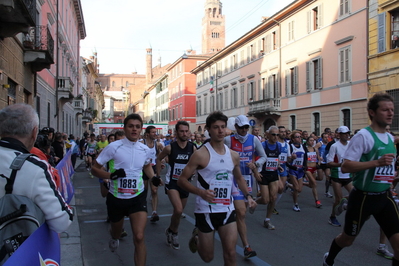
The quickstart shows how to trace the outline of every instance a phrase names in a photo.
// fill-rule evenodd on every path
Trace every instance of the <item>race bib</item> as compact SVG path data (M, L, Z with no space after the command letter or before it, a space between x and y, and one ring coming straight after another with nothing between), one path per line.
M391 165L379 167L376 167L375 170L373 181L373 182L378 183L387 183L391 184L393 182L395 173L395 161L393 161Z
M93 148L89 148L88 151L89 154L94 154L95 149Z
M279 156L279 160L281 164L288 162L287 161L287 155L289 154L285 153L281 153Z
M277 158L269 158L268 156L266 163L266 168L265 166L266 171L277 171L278 167L278 165L279 159Z
M175 163L174 166L172 177L172 179L177 180L178 180L183 170L186 165L186 164Z
M232 183L230 179L229 181L228 174L226 173L219 173L210 183L210 190L214 190L215 196L214 200L210 203L208 204L215 205L230 205L231 203L231 197Z
M142 182L142 178L141 174L137 175L137 172L135 175L133 171L125 170L126 176L127 177L122 178L118 178L118 193L129 194L133 195L139 192L141 187L142 186L143 186Z
M317 162L317 156L316 152L308 152L308 162Z
M248 188L248 192L251 193L252 191L252 176L250 175L243 175L243 176Z
M298 168L302 168L303 166L303 158L298 158L294 160L293 165L297 167Z

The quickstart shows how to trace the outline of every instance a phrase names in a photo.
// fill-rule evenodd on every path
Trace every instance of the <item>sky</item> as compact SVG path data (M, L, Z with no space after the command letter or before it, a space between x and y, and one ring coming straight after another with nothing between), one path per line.
M128 74L134 72L145 75L146 63L146 48L152 48L153 66L158 65L160 61L162 66L175 61L189 49L196 50L197 54L201 54L201 26L204 13L204 5L207 0L143 0L81 0L87 36L81 43L80 55L88 59L96 51L100 68L100 73ZM250 30L260 24L262 17L272 15L289 5L293 0L222 0L222 12L225 16L226 24L226 46L238 39Z

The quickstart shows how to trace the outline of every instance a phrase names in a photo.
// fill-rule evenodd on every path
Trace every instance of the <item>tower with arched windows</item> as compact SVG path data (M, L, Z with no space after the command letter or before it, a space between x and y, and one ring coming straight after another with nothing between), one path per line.
M218 0L206 0L205 7L205 13L202 22L202 54L216 53L225 47L225 17L222 12L222 3Z

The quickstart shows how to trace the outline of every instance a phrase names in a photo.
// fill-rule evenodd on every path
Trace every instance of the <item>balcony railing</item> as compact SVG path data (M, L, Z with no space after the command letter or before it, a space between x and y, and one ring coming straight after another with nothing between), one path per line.
M279 112L281 111L280 104L280 99L276 98L266 98L266 99L250 102L249 103L249 112L248 114L252 115L270 113L274 113Z
M73 87L74 85L72 81L69 77L59 77L57 82L58 98L59 100L63 101L67 101L72 103L73 97L74 99L73 91Z
M27 55L24 56L24 62L30 62L34 63L34 71L39 71L45 68L50 68L50 64L54 64L54 41L49 29L47 26L37 26L31 28L29 34L26 34L23 43L24 48L28 51L33 51L31 52L26 52Z

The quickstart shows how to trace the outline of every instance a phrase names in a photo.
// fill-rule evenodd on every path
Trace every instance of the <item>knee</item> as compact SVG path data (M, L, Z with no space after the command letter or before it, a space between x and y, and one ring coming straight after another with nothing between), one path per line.
M214 256L213 254L203 254L199 253L199 254L201 258L205 263L209 263L213 260Z
M144 243L144 232L139 232L141 233L137 233L133 235L133 240L135 245L145 244Z
M176 215L181 216L183 212L183 209L179 207L178 207L173 210L173 214Z
M224 261L227 262L234 262L236 259L236 251L234 250L228 250L230 251L226 251L224 255Z

